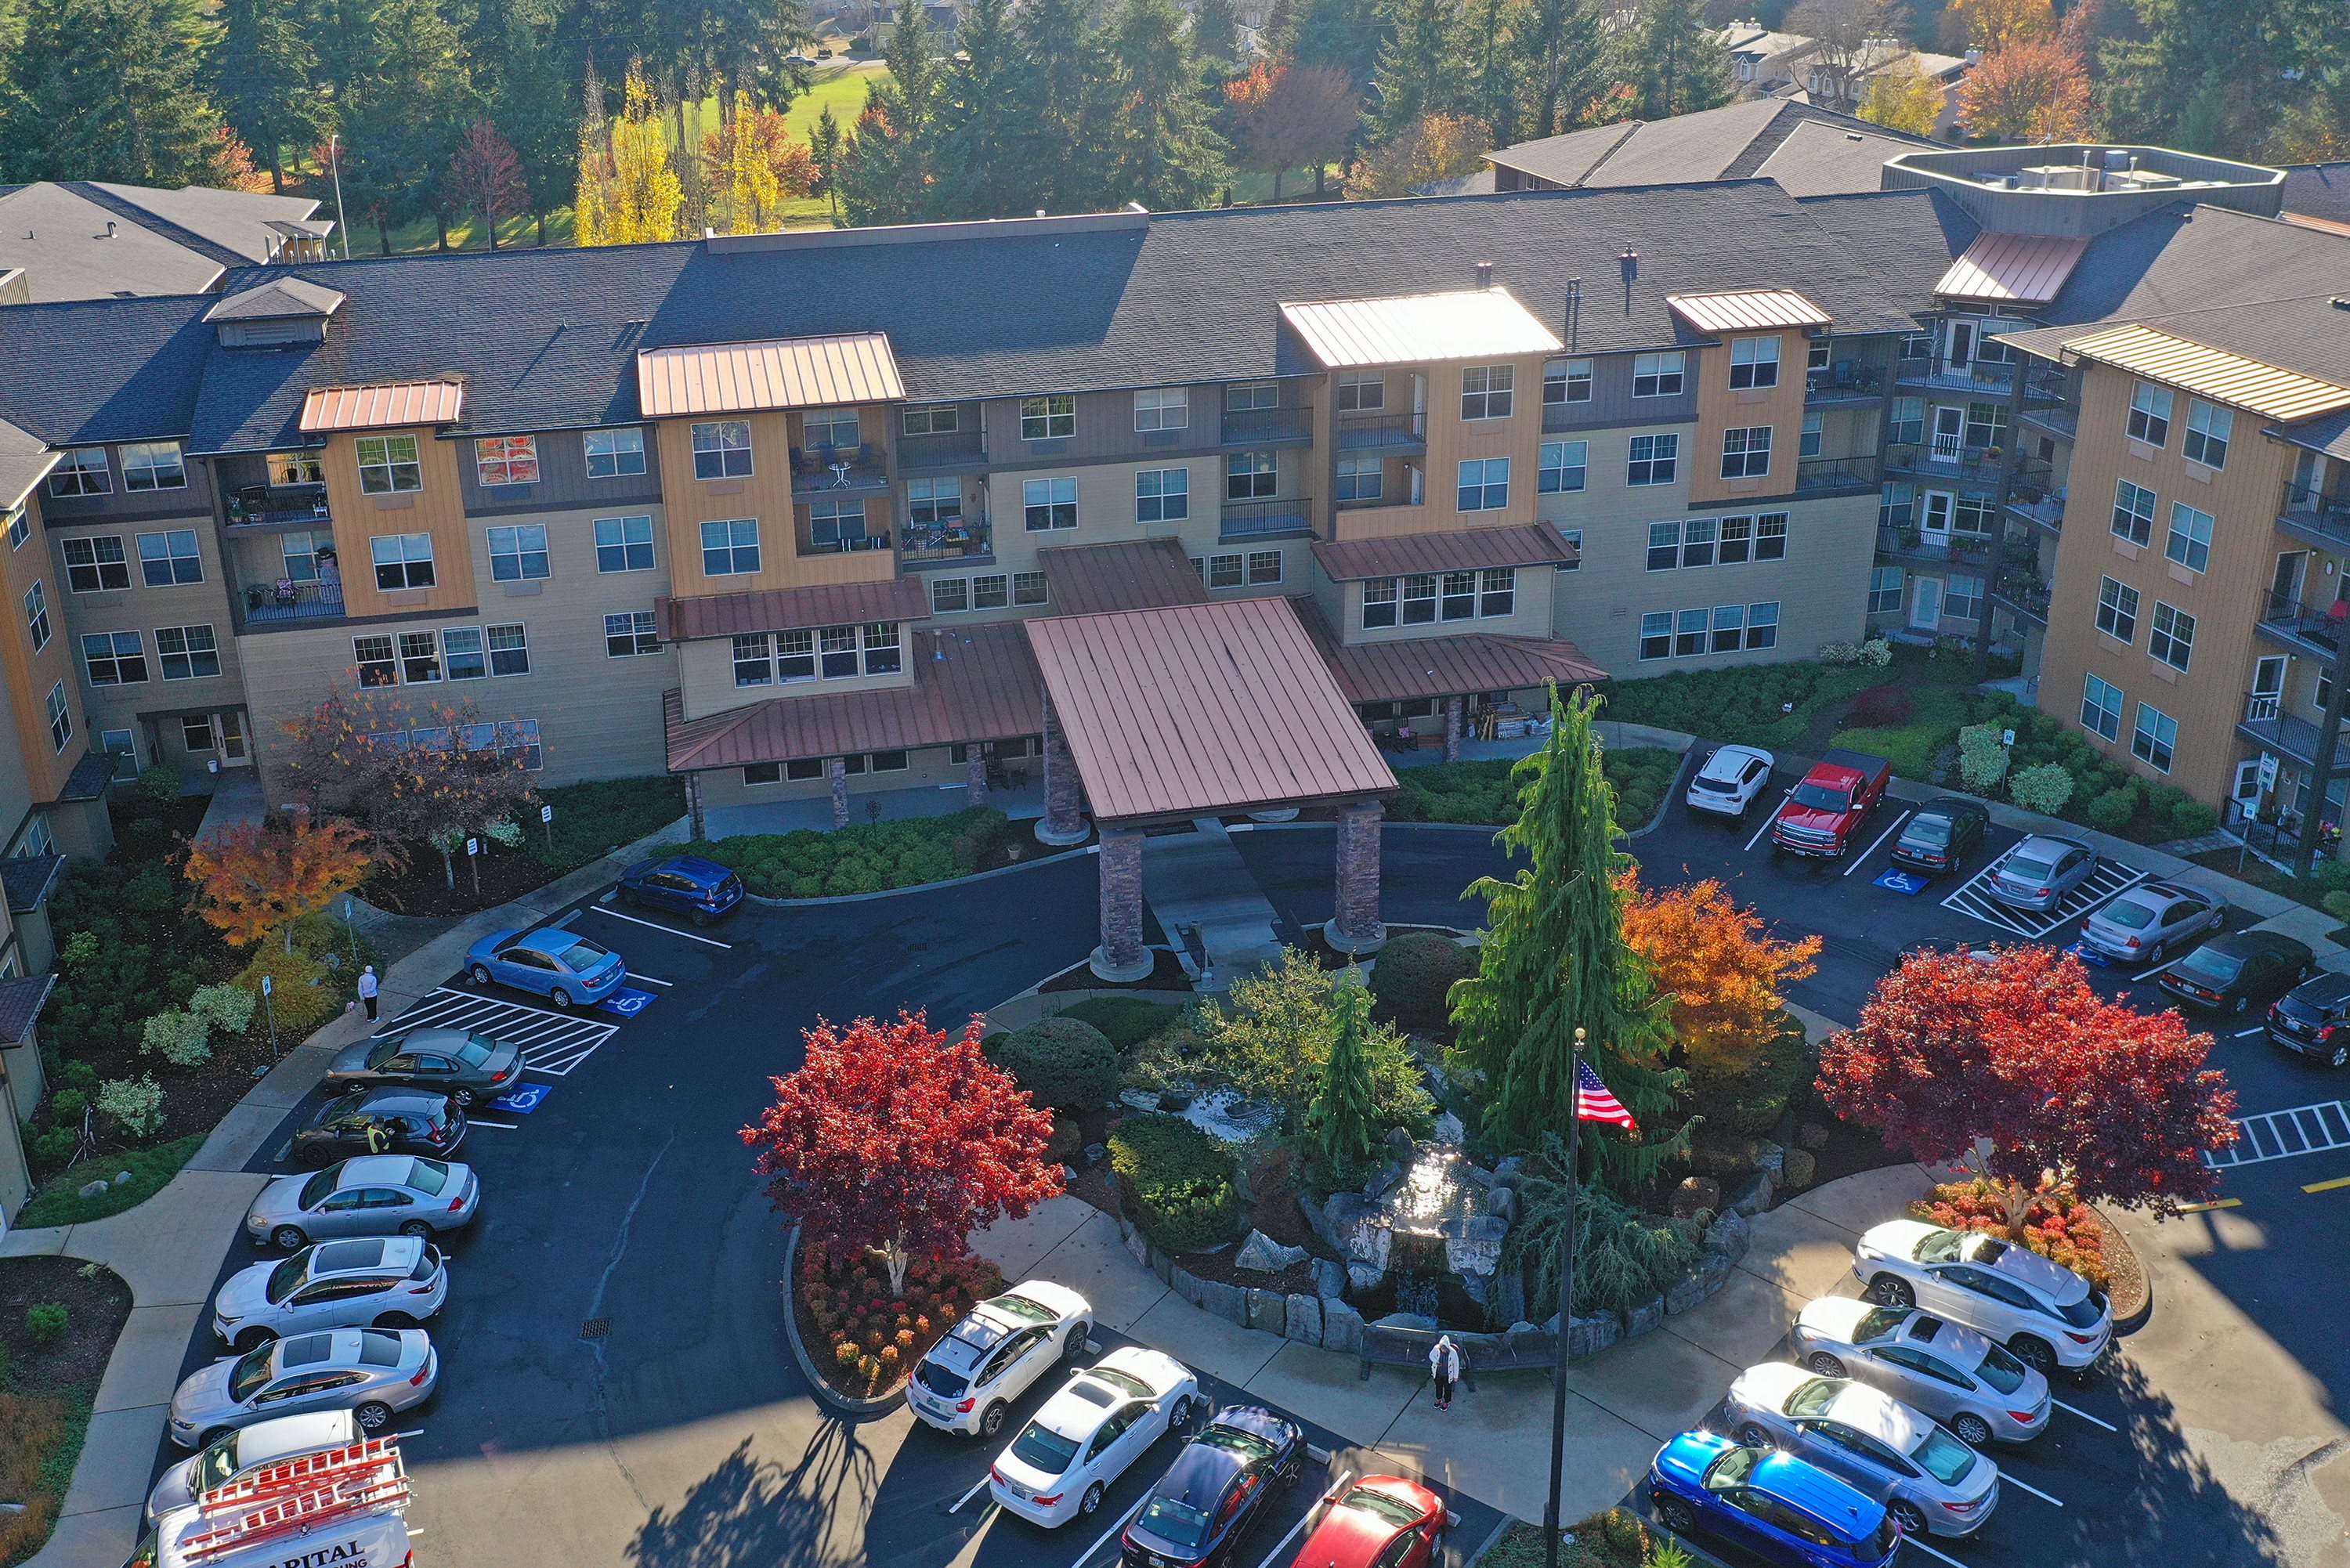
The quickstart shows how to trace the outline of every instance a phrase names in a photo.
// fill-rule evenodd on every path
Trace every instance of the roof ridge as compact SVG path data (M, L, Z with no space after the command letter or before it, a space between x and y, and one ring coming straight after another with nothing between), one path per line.
M254 262L252 258L135 202L103 189L92 181L78 180L59 182L62 188L120 218L140 225L227 268L234 269L267 265Z

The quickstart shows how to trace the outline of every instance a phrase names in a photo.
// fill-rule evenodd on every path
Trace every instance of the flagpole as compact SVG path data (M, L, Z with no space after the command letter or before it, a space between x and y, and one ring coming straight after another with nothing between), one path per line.
M1558 1246L1558 1330L1555 1335L1549 1490L1545 1514L1545 1568L1558 1568L1566 1404L1565 1380L1571 1345L1573 1268L1579 1179L1579 1132L1582 1092L1580 1084L1586 1030L1575 1028L1569 1065L1569 1129L1567 1137L1565 1215Z

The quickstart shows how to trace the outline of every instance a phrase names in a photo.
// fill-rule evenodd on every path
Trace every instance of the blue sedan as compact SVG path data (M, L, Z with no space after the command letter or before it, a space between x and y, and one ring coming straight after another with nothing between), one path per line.
M477 985L495 982L544 995L559 1010L599 1002L620 987L626 976L625 961L616 953L569 930L549 928L527 932L513 929L498 931L474 944L467 953L468 972Z
M633 864L620 877L617 889L619 901L633 906L665 909L686 916L697 924L706 924L739 906L745 893L742 880L730 867L697 856L681 856Z
M1730 1438L1698 1429L1671 1439L1656 1456L1648 1483L1655 1517L1681 1535L1703 1532L1744 1548L1767 1562L1789 1568L1885 1568L1898 1552L1903 1534L1883 1504L1800 1459L1771 1449L1742 1447Z

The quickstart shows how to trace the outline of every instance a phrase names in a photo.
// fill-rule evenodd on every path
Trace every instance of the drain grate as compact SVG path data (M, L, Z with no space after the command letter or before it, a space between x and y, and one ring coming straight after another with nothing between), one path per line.
M583 1340L598 1340L608 1337L613 1321L607 1316L584 1320L578 1336Z

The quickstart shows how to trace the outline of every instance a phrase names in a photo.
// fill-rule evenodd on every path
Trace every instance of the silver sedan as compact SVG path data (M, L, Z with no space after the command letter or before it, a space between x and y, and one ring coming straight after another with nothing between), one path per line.
M1995 1510L1999 1488L1998 1467L1935 1422L1875 1388L1840 1379L1825 1378L1783 1362L1751 1367L1733 1383L1726 1401L1735 1434L1743 1446L1781 1448L1883 1501L1907 1534L1959 1537L1976 1532Z
M1830 1297L1812 1302L1802 1310L1792 1334L1798 1359L1821 1377L1855 1377L1945 1423L1962 1440L1978 1449L1992 1440L2026 1441L2047 1430L2051 1405L2048 1383L2041 1374L1977 1332L1913 1308L1887 1307L1852 1298Z
M2227 906L2211 894L2168 880L2153 880L2129 889L2089 915L2082 924L2081 945L2097 956L2130 962L2158 963L2206 933L2224 927Z
M168 1431L174 1443L195 1449L229 1431L275 1417L324 1410L349 1409L362 1432L376 1436L388 1430L394 1414L429 1398L437 1379L438 1357L423 1330L339 1329L267 1342L244 1355L213 1362L183 1379L171 1401Z
M2070 892L2092 874L2098 861L2094 848L2080 840L2038 834L2022 841L1996 865L1987 890L2000 904L2030 911L2053 911Z
M255 1240L293 1251L322 1237L402 1235L429 1236L469 1224L478 1210L478 1180L467 1165L407 1155L374 1155L348 1158L308 1175L291 1175L276 1179L253 1200L244 1220L244 1231Z

